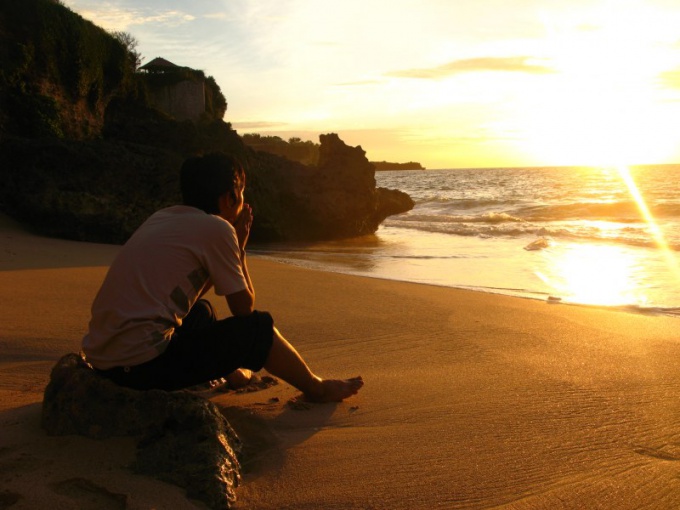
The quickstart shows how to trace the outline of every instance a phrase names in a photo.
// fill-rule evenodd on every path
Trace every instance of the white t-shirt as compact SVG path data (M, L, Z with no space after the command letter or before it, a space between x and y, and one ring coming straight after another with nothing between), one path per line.
M89 331L83 339L83 350L88 361L100 370L120 366L134 366L155 358L166 349L171 336L200 296L213 286L217 295L227 295L247 289L247 283L242 270L236 233L232 225L220 217L208 214L196 208L181 205L163 209L150 216L125 244L113 262L93 303Z

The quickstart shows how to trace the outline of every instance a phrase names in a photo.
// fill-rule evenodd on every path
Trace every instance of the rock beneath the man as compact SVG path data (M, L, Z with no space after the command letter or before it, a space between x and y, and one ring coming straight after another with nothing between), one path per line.
M119 386L99 375L77 354L71 353L62 357L52 369L50 381L45 390L42 413L41 424L49 435L63 435L76 434L98 439L116 436L135 436L139 438L136 457L132 467L135 472L151 476L185 488L188 497L197 499L216 509L230 508L236 501L235 490L241 479L241 469L237 454L241 449L241 442L227 421L214 404L199 396L186 392L167 392L159 390L137 391Z

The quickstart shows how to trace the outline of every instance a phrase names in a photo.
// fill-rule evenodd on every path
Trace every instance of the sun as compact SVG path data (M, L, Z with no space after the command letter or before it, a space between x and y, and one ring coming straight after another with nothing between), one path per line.
M677 147L674 138L673 115L663 103L658 82L658 74L668 66L667 56L660 50L655 30L658 25L640 22L641 11L633 9L620 9L601 13L588 24L574 26L554 23L548 27L550 35L546 43L545 54L554 72L532 86L518 106L519 125L526 151L539 160L554 164L573 164L594 166L665 162Z

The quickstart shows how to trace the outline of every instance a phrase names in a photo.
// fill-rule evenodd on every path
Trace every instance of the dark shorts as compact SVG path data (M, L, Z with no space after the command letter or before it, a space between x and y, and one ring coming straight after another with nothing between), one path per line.
M211 304L206 300L199 300L173 336L167 348L161 355L146 363L130 367L119 367L98 372L120 385L141 390L160 389L171 391L189 387L224 377L239 368L246 368L257 372L265 365L273 340L273 319L269 313L256 311L247 316L233 317L217 320Z

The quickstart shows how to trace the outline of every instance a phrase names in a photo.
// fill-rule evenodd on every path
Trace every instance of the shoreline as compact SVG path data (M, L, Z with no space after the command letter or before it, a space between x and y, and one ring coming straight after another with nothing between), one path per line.
M272 311L278 328L298 349L316 373L325 377L363 376L366 384L359 394L342 403L295 407L289 403L298 393L283 383L255 393L207 393L248 445L236 508L261 510L279 508L407 509L507 507L512 508L641 507L674 508L680 506L680 488L675 461L680 460L679 412L680 380L676 362L680 349L675 318L624 313L573 306L549 306L544 302L474 291L310 270L253 257L249 263L260 309ZM89 317L89 307L117 247L41 238L1 223L0 286L5 295L0 332L0 477L5 481L1 497L15 510L38 508L127 508L133 510L204 508L176 487L131 473L127 467L134 453L134 442L129 437L97 441L75 436L49 437L39 428L40 404L51 367L62 354L77 350ZM226 315L226 302L210 294L220 316Z
M288 258L284 256L260 252L256 249L251 255L253 259L257 258L279 264L314 271L348 275L364 278L445 288L476 292L493 296L497 295L546 303L552 305L572 306L596 309L614 312L622 312L650 316L662 316L680 318L680 307L666 306L647 306L630 304L612 305L583 303L553 296L546 292L467 285L460 285L421 281L414 279L401 279L395 276L361 273L327 267L309 260Z

